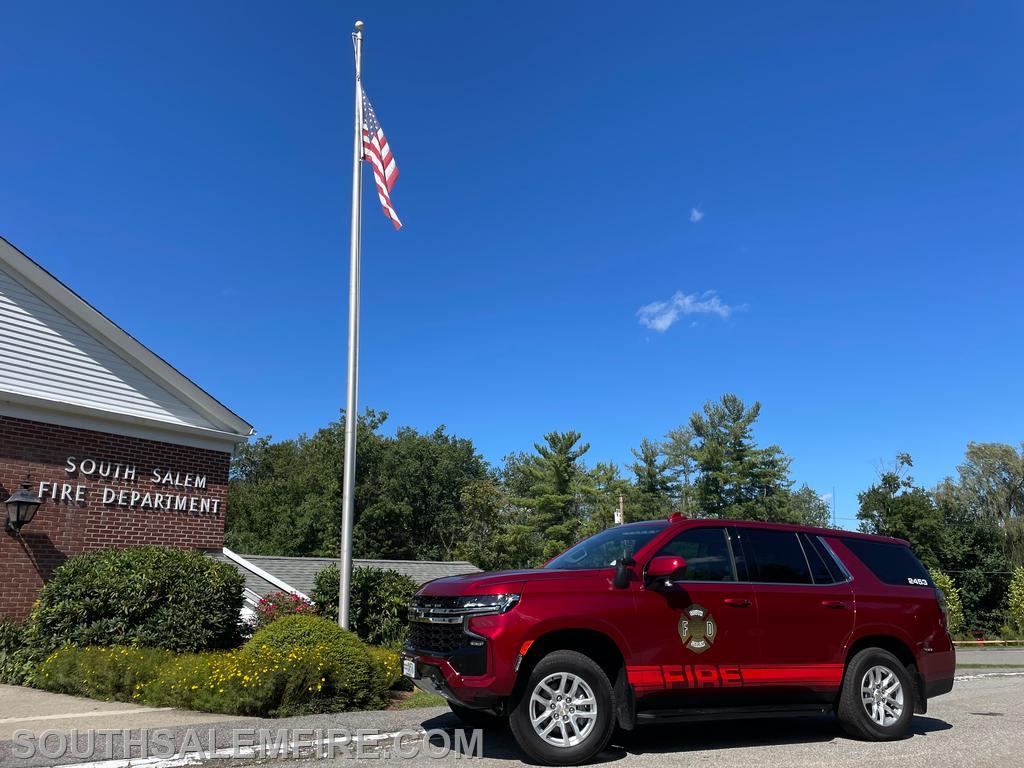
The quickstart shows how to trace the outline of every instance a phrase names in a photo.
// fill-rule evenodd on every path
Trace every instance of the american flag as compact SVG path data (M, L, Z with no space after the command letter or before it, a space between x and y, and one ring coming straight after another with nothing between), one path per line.
M366 93L362 91L362 101L363 123L362 127L364 159L372 164L379 199L385 214L392 222L396 230L402 227L401 223L391 203L390 192L399 174L394 158L384 133Z

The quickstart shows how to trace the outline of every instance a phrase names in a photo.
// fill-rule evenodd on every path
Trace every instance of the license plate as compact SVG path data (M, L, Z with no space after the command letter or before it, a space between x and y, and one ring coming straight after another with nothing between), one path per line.
M403 659L403 674L412 679L416 679L417 675L416 664L414 660L410 659Z

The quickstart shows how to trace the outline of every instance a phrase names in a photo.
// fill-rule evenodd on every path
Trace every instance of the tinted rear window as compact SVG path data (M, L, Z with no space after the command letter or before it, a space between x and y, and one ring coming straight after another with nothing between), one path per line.
M811 584L812 578L805 555L795 533L763 529L745 528L740 530L743 547L749 561L752 580L760 582Z
M836 582L822 557L812 545L805 534L800 534L800 538L815 584L828 584Z
M927 570L908 547L898 544L856 539L843 539L842 543L882 582L894 585L907 585L934 586Z
M811 534L802 534L801 539L813 571L815 567L815 556L817 561L824 565L828 573L828 579L823 579L820 583L837 583L845 581L847 577L835 560L834 556L827 550L819 537ZM817 571L815 571L815 582L819 584Z

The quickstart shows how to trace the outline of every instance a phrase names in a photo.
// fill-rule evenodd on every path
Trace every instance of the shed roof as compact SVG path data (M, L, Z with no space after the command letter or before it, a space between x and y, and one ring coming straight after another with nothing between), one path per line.
M244 576L246 589L263 596L283 589L259 573L265 573L291 589L284 591L296 591L310 597L314 589L316 573L332 564L338 565L338 558L274 556L260 555L239 555L226 549L226 553L211 553L212 557L235 566ZM394 571L410 577L419 585L439 578L480 572L479 568L466 561L423 561L388 559L353 559L353 568L368 567Z

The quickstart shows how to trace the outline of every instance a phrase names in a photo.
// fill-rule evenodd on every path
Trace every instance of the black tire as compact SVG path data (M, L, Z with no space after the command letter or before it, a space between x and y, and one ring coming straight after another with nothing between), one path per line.
M572 766L588 762L599 754L607 745L613 733L616 721L613 689L607 675L599 665L586 655L571 650L557 650L543 657L534 668L518 702L510 713L509 722L517 743L530 758L545 765ZM541 682L557 673L566 673L576 677L588 686L593 693L596 711L592 727L579 744L559 746L545 741L531 723L531 696ZM557 726L562 736L567 735L563 726Z
M469 708L454 704L449 701L449 706L453 713L461 720L462 724L472 728L486 729L487 728L503 728L507 727L507 718L482 710Z
M916 691L912 677L904 665L891 653L880 648L871 647L860 651L848 662L837 708L838 718L841 726L846 733L856 738L869 741L883 741L899 739L906 736L914 714ZM867 673L875 668L891 671L899 681L903 698L901 713L890 723L878 723L871 715L862 697L862 688ZM887 717L893 716L891 710L882 709L886 704L878 704L876 711Z

